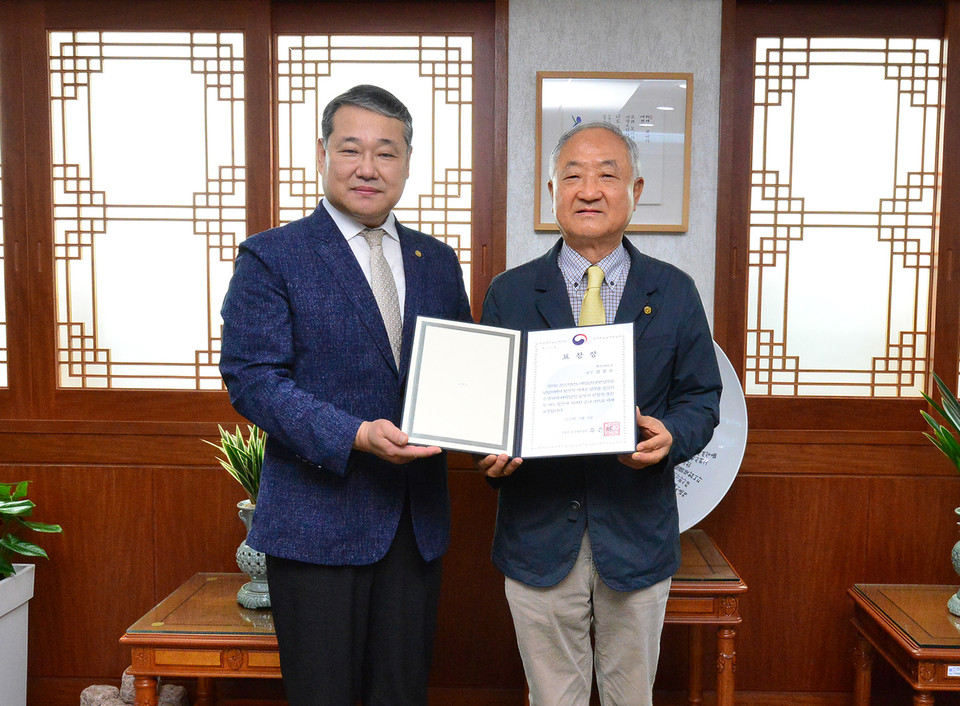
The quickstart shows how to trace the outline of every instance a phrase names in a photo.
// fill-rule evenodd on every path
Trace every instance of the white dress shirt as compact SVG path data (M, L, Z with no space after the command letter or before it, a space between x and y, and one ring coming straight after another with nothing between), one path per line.
M336 208L323 198L322 204L346 239L360 266L368 283L371 281L370 260L370 248L365 238L360 235L366 227ZM396 285L402 321L405 299L405 280L402 255L395 215L391 212L384 223L380 227L387 233L382 242L384 255L392 271Z

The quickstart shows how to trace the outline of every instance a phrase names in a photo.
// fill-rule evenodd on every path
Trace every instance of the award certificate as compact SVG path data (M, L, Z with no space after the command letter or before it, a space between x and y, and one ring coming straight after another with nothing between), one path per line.
M529 457L634 452L636 445L636 422L634 398L633 326L628 324L536 331L525 334L514 330L422 317L417 319L401 427L413 443L477 453Z

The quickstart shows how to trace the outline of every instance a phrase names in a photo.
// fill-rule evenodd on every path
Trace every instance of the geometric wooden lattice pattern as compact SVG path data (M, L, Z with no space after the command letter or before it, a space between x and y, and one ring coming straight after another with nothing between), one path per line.
M60 387L108 388L219 389L222 385L217 368L222 324L219 313L238 244L245 237L244 62L243 34L198 32L50 32L49 37L49 70L52 129L52 168L59 383Z
M748 395L916 397L923 387L930 353L933 259L936 245L943 51L941 41L928 39L777 38L757 39L749 228L747 345L745 387Z
M413 118L413 147L410 176L395 212L402 223L445 241L458 252L467 288L470 292L472 215L472 115L473 73L472 38L467 36L407 35L350 36L346 35L282 35L277 37L277 79L275 105L278 134L278 222L285 223L311 213L322 195L316 167L316 148L323 108L330 99L354 85L364 83L385 86L407 106Z

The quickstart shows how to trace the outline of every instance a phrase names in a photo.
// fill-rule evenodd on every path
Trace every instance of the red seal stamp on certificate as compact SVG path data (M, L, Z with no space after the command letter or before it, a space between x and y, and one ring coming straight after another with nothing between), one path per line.
M603 432L604 436L619 436L621 432L620 431L620 422L605 422L603 426Z

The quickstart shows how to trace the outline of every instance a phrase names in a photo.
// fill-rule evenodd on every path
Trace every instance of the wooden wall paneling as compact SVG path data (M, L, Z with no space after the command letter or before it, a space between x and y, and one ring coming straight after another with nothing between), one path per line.
M869 522L866 528L866 565L864 574L856 580L863 583L897 583L960 584L960 578L952 568L950 556L954 543L960 539L957 523L959 518L954 510L960 503L960 479L955 477L893 477L869 479L871 501ZM944 458L941 465L949 466Z
M235 551L246 535L235 504L247 498L244 491L219 465L188 468L163 466L153 467L149 471L153 478L154 495L152 499L155 517L155 537L152 569L155 576L155 589L151 602L144 605L134 620L151 608L197 572L238 572ZM216 450L196 440L198 454L213 462Z
M890 439L895 434L873 433L866 435L851 435L856 441L841 442L837 438L843 436L817 432L751 431L740 473L805 475L832 474L874 476L897 475L950 475L947 465L939 466L937 457L941 454L918 431L898 434L892 443L882 443L886 439ZM920 403L915 403L914 413L919 418Z
M444 571L431 683L435 687L479 687L499 689L522 689L524 685L523 673L512 622L503 589L503 574L492 564L491 551L498 492L489 486L480 474L472 471L452 471L449 476L452 511L451 547L444 557Z
M134 461L147 464L186 465L208 465L216 452L210 447L200 446L202 438L215 440L219 438L216 423L176 424L77 422L44 422L4 420L0 433L0 460L9 463L97 464L128 464ZM227 428L234 429L233 424L226 424Z
M743 621L737 634L737 688L749 691L849 691L849 654L854 639L847 629L850 611L845 591L864 571L866 539L862 530L868 521L867 483L858 478L837 476L766 476L744 475L738 478L724 502L702 524L750 587L739 603Z
M0 466L0 477L12 480L31 480L30 496L37 505L35 519L63 525L63 534L45 535L38 540L50 555L50 561L37 560L35 596L30 605L29 673L31 677L118 677L129 663L129 653L117 643L124 630L153 605L154 489L151 474L138 467L52 466Z

